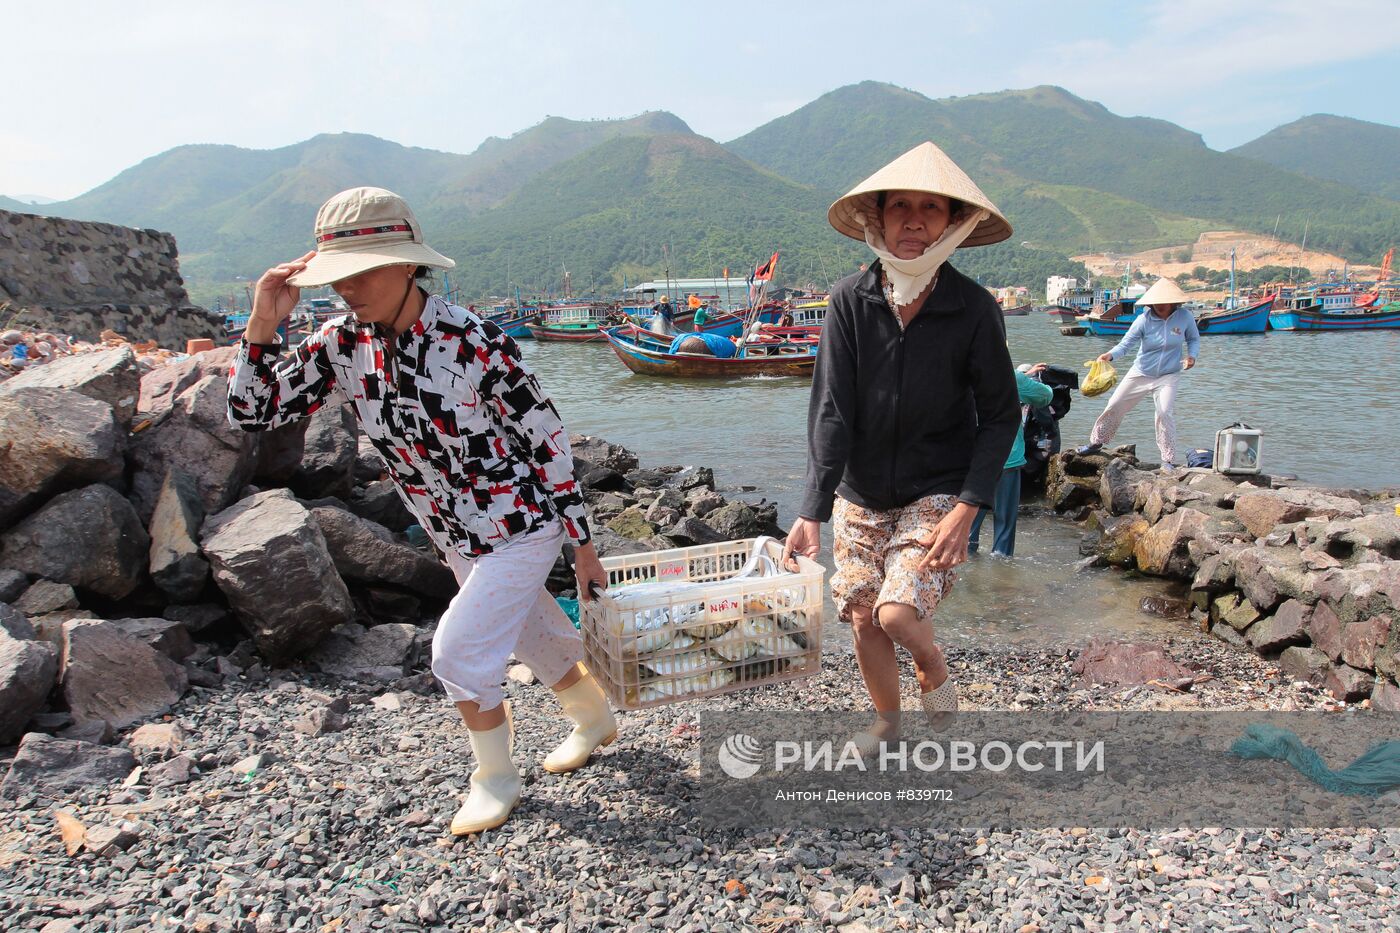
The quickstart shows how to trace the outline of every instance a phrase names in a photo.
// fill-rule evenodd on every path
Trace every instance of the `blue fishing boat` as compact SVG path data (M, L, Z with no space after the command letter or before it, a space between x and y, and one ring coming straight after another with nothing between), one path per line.
M727 337L737 337L742 334L747 318L744 313L722 312L710 316L703 325L693 326L693 331L714 334ZM779 307L766 307L758 312L757 318L760 323L767 325L777 324L783 314Z
M1267 330L1273 301L1272 297L1248 306L1231 310L1212 311L1197 316L1197 325L1199 332L1203 335L1236 334L1262 334Z
M539 311L536 307L518 307L507 304L495 305L485 313L478 311L483 320L489 320L514 339L532 339L533 337L528 325L537 319Z
M1079 319L1077 323L1087 327L1090 333L1099 336L1121 336L1126 334L1133 321L1142 313L1143 308L1136 305L1136 298L1117 298L1101 312L1096 312Z
M1270 326L1277 330L1292 331L1336 331L1400 329L1400 304L1392 303L1378 309L1359 308L1348 311L1326 312L1319 303L1302 307L1287 307L1280 311L1273 311L1269 317Z

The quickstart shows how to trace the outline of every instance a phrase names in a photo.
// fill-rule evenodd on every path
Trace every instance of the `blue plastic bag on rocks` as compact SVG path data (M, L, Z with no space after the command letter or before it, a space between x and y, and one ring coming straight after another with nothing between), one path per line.
M556 597L556 601L565 614L570 620L576 629L580 628L579 605L577 600L563 597Z

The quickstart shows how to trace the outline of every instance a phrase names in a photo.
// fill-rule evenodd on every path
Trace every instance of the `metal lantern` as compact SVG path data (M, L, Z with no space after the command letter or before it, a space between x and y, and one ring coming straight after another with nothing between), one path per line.
M1256 474L1261 472L1261 458L1262 432L1251 428L1244 423L1237 423L1217 432L1214 457L1214 464L1217 471L1228 474Z

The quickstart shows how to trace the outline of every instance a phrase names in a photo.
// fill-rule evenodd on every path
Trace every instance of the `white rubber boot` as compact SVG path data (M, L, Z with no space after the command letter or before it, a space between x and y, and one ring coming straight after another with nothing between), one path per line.
M569 736L544 759L543 766L546 771L557 774L570 772L583 766L595 749L612 743L617 738L617 722L609 703L600 686L586 668L581 679L571 686L556 693L564 712L576 724Z
M470 779L470 790L466 800L452 820L450 830L453 835L466 835L496 828L504 823L520 799L523 780L512 760L513 740L510 710L506 707L506 721L496 728L480 732L469 730L470 741L478 764Z

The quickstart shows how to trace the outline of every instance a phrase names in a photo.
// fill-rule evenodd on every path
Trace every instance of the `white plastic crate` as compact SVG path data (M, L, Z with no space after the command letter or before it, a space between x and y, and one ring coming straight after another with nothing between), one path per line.
M588 666L617 708L638 709L810 676L820 670L824 567L809 559L798 556L798 572L736 578L749 559L758 538L601 559L609 580L609 591L593 601L580 603L580 622ZM630 585L688 583L705 585L668 593L627 592ZM761 551L780 565L782 545L769 539Z

